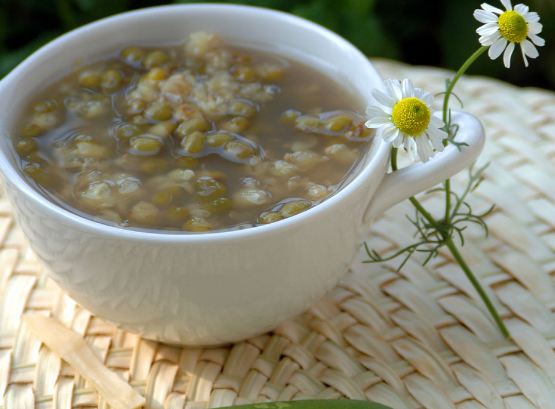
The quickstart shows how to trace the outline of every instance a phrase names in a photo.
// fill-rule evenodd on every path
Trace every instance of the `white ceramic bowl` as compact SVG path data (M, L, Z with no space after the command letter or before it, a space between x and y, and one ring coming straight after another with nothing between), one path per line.
M87 62L128 45L145 45L184 40L191 32L203 30L237 41L264 44L268 50L307 62L341 83L368 104L374 103L370 90L382 87L382 80L364 55L347 41L318 25L285 13L255 7L198 4L152 8L121 14L84 26L57 39L37 51L0 82L0 127L4 136L0 142L0 166L7 191L22 229L37 255L63 289L82 306L110 322L148 338L170 343L190 345L216 345L245 339L267 331L307 309L330 289L345 272L360 246L373 218L392 205L438 183L469 165L482 149L484 138L481 124L471 115L456 113L453 120L461 126L457 138L470 144L460 152L451 147L426 164L418 164L386 176L390 147L377 137L358 175L341 191L322 204L299 215L276 223L247 230L183 235L141 232L108 226L80 217L53 204L30 186L19 171L8 141L23 108L38 90L71 70L76 61Z

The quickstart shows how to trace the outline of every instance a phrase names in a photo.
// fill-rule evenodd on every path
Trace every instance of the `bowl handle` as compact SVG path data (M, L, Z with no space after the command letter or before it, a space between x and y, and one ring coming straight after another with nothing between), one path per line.
M418 163L385 175L373 196L363 216L363 223L370 222L389 208L402 201L423 191L431 188L449 178L470 165L479 155L485 145L485 136L483 126L477 118L467 113L459 111L452 111L452 122L459 126L456 138L457 142L465 143L469 146L462 146L460 150L452 144L447 146L444 152L438 154L432 159L425 163Z

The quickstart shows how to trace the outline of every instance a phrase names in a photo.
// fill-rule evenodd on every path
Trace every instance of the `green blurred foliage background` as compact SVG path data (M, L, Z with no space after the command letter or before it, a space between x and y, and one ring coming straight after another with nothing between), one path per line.
M253 0L231 1L219 0L220 3L236 3L263 6L293 13L321 24L345 37L369 56L390 58L412 64L436 66L457 69L471 53L479 47L478 36L474 31L481 25L472 16L474 9L479 8L482 1L470 0L437 0L433 1L413 0ZM71 29L104 17L129 10L168 3L160 0L0 0L0 76L4 76L25 57L45 43ZM536 86L555 90L555 0L526 0L532 11L539 12L544 29L540 36L546 39L546 46L539 49L540 57L530 61L530 67L524 68L519 46L515 51L510 70L504 68L501 57L493 62L484 55L470 68L469 73L492 76L522 86ZM175 0L174 3L195 3L201 1L189 0ZM489 0L490 4L502 8L499 0Z

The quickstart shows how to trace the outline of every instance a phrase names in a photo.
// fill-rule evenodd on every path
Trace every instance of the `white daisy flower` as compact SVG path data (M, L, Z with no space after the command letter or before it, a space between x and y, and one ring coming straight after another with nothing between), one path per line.
M544 46L545 40L537 36L542 30L542 24L539 23L539 15L535 12L529 12L529 7L523 4L516 5L513 10L510 0L500 0L506 11L497 8L485 3L481 5L482 9L478 9L474 11L474 17L480 22L485 24L476 30L480 37L479 41L484 46L490 46L488 53L489 57L493 60L500 56L505 50L503 58L504 64L508 69L510 66L510 59L515 47L515 42L520 44L523 58L526 68L528 64L527 56L531 58L536 58L539 54L534 44L538 46Z
M375 89L372 93L376 100L385 107L385 110L376 106L367 107L366 113L370 119L364 124L369 128L377 128L381 129L384 140L392 143L393 147L398 148L402 146L409 153L411 160L415 161L418 156L422 162L427 162L434 154L434 149L440 152L444 150L443 140L447 137L447 133L440 129L445 126L444 122L433 115L434 111L432 108L433 98L432 94L424 92L421 88L414 88L410 79L404 79L401 84L398 80L386 80L384 83L388 92L387 94Z

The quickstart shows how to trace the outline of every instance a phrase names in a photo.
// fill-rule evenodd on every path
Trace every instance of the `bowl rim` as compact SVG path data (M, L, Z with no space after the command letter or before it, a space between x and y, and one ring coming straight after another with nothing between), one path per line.
M81 230L113 238L123 238L130 241L178 243L187 242L222 241L251 238L262 235L272 235L282 231L296 228L336 206L347 196L361 188L367 178L377 177L374 173L379 163L390 150L377 132L368 153L373 151L373 155L350 181L337 192L323 202L294 217L285 219L278 222L244 229L213 231L202 233L166 233L162 231L133 230L101 223L67 210L48 199L36 190L10 162L7 158L8 153L0 148L0 168L5 178L28 198L52 214L71 224L77 224ZM347 48L359 58L370 78L374 77L373 86L383 90L383 82L379 74L364 54L348 41L330 30L316 23L289 13L264 7L246 5L196 3L192 4L164 5L144 8L117 14L92 22L63 34L35 51L10 72L0 83L0 89L20 73L34 64L36 60L63 48L64 44L77 35L84 35L88 32L99 30L120 20L148 15L154 19L166 14L186 10L217 9L237 12L258 13L266 17L283 19L304 29L316 31L323 38ZM369 203L371 195L367 195Z

